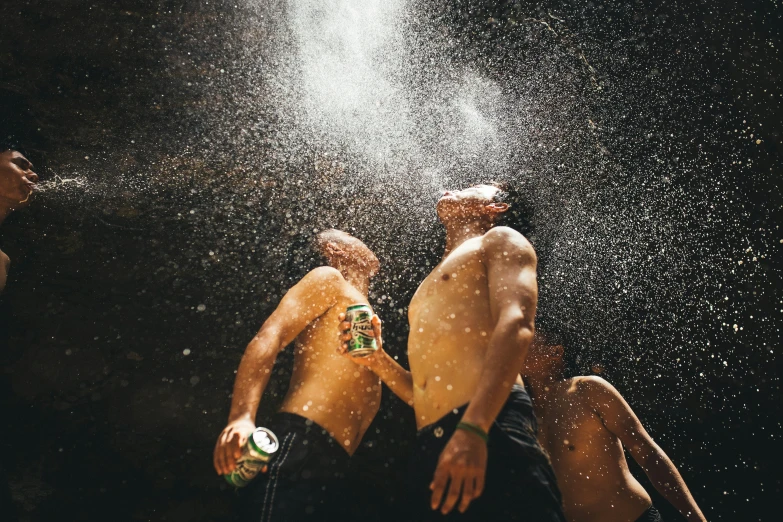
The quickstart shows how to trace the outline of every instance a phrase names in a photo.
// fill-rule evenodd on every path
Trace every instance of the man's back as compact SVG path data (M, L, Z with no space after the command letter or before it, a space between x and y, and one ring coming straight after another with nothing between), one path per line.
M312 322L297 336L294 347L295 356L293 372L288 392L279 411L293 413L312 420L327 430L347 452L352 454L358 446L364 433L378 411L381 397L380 379L366 368L358 366L339 354L340 342L337 332L339 323L338 315L344 312L349 305L360 303L367 303L367 299L337 273L331 284L335 285L329 308L320 316ZM336 270L322 267L321 271Z
M629 471L621 442L617 436L608 430L597 411L594 402L600 398L594 392L606 383L598 377L576 377L553 383L547 387L545 409L540 408L538 398L536 410L539 422L539 440L550 456L562 492L566 517L571 522L603 522L609 520L616 522L632 522L651 505L650 497Z

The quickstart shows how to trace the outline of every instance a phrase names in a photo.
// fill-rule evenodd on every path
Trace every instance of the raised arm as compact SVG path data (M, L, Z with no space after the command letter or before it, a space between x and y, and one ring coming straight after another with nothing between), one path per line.
M669 502L690 522L705 522L706 520L674 464L657 444L652 439L628 404L614 387L606 381L597 377L587 377L580 381L592 406L608 430L617 436L646 474L659 493Z
M484 237L484 256L487 272L491 313L495 325L485 357L480 382L461 421L479 426L487 433L502 408L518 375L522 370L529 346L534 336L534 320L537 303L536 255L531 244L520 233L505 227L499 227L490 230Z
M351 339L350 323L344 320L346 314L340 314L341 347L340 353L349 358L358 365L367 367L377 375L391 390L395 394L409 406L413 406L413 383L411 373L394 360L383 348L381 321L377 315L373 315L372 322L374 334L379 349L373 354L363 357L352 357L348 352L347 342Z
M248 345L242 358L236 376L228 424L219 437L214 452L214 465L218 474L227 474L233 470L249 433L255 428L255 417L262 394L268 383L278 353L296 338L306 326L326 312L336 302L337 288L343 277L337 270L327 267L321 267L312 271L287 292L277 307Z
M521 234L507 227L496 227L486 233L483 239L483 251L487 274L489 298L494 327L484 359L482 371L477 388L461 420L466 429L457 429L442 452L430 487L432 491L431 506L435 510L446 492L441 510L443 514L450 512L459 500L459 510L464 513L472 500L480 496L483 491L487 460L486 441L476 432L483 431L486 435L507 399L511 389L523 367L529 346L533 338L537 299L536 256L532 246ZM447 494L445 486L450 482Z

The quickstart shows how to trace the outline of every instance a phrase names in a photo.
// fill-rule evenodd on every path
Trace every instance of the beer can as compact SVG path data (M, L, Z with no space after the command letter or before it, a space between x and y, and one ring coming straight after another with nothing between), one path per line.
M348 344L348 352L351 356L362 357L369 355L377 351L378 347L374 337L371 319L373 314L371 309L368 305L362 304L356 304L348 307L346 311L346 319L351 325L351 338Z
M227 482L236 487L244 487L256 476L261 472L271 459L273 454L279 449L279 441L272 431L263 427L257 427L249 437L242 449L242 453L237 462L236 468L230 473L224 476Z

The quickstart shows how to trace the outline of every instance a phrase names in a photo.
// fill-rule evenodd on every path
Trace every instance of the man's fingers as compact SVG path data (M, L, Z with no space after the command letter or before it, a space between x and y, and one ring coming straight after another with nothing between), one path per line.
M346 333L345 333L340 336L340 340L346 342L351 340L352 336L350 332Z
M221 450L219 443L215 447L213 454L213 464L217 473L221 475L222 467L219 457Z
M218 446L216 448L216 453L217 469L220 474L225 474L226 466L226 461L225 454L229 435L228 431L224 431L221 435L218 442Z
M226 448L223 444L218 450L218 454L219 474L226 474L227 470L226 452Z
M346 314L345 313L342 313L338 314L338 320L342 322L345 320L346 316Z
M459 499L464 477L461 473L459 474L455 473L455 470L452 470L451 481L446 497L440 511L445 515L452 511Z
M441 503L441 502L449 477L449 473L446 467L439 465L435 472L433 480L429 487L432 491L431 504L431 509L436 510Z
M371 321L375 338L379 348L383 347L382 346L382 335L381 320L377 315L373 315Z
M485 475L486 474L482 473L476 477L475 484L475 488L473 496L475 499L481 496L483 492L485 481Z
M473 475L469 474L465 479L463 483L463 487L462 494L459 506L459 510L462 514L466 511L470 503L475 497L475 479Z
M234 432L231 439L229 446L232 452L233 459L238 459L241 455L241 448L243 440L243 435L238 432Z
M351 325L351 323L346 321L342 321L339 325L339 329L343 334L347 334L346 333L350 335Z

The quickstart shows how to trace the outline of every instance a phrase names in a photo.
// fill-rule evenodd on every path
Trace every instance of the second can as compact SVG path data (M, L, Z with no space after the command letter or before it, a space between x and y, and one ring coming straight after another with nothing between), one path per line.
M351 325L350 332L352 337L348 343L348 352L351 356L362 357L369 355L377 351L378 347L373 333L373 329L371 320L373 314L371 309L368 305L362 304L356 304L348 307L346 311L346 319Z

